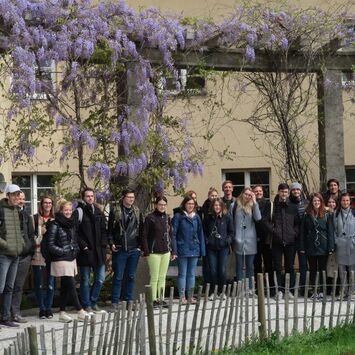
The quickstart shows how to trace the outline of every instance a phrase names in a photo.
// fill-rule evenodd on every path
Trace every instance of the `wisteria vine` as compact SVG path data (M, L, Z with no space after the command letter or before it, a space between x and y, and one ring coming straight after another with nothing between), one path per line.
M302 35L306 40L301 49L306 57L310 58L320 54L325 44L336 38L352 45L354 38L353 30L347 28L344 14L332 16L313 10L290 14L261 7L237 8L234 14L219 24L200 20L188 23L182 18L164 14L152 7L138 12L128 7L125 2L101 2L96 6L89 0L0 0L0 31L5 67L1 75L11 75L11 84L7 90L12 103L6 110L6 118L10 125L21 117L21 128L17 125L13 132L18 132L16 139L11 138L11 144L1 147L1 163L10 157L15 164L24 159L32 159L42 142L40 138L48 138L58 130L64 132L59 159L63 162L71 157L79 155L79 175L96 181L102 200L110 198L112 191L112 178L117 177L128 177L158 191L163 190L171 181L176 191L186 185L188 173L203 174L203 154L193 147L190 133L182 118L170 120L162 113L167 102L166 75L175 78L178 86L177 70L174 65L174 53L179 50L208 50L205 43L216 37L220 46L244 48L246 61L254 62L259 49L286 54ZM161 66L153 65L144 55L143 48L156 48L161 52ZM55 86L49 79L44 67L53 66L56 70ZM41 115L40 125L37 116L32 114L35 107L41 107L46 113L46 119ZM46 100L37 100L37 92L44 94Z

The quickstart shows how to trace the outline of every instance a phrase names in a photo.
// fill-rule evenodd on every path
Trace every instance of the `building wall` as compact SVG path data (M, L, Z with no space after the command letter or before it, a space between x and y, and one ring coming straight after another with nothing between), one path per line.
M209 147L208 158L205 164L205 171L203 177L197 177L191 176L188 188L196 191L201 204L207 196L208 187L215 186L220 192L225 171L247 171L264 170L270 172L270 197L274 196L281 179L279 174L272 161L266 156L275 155L260 135L257 141L258 149L254 143L255 133L249 125L239 121L251 112L256 95L248 93L238 100L236 105L235 97L226 92L222 96L224 105L232 110L234 119L218 131L212 142L213 147ZM232 12L236 2L231 0L220 2L209 0L188 1L184 0L176 2L157 0L131 0L127 3L136 8L152 6L173 12L181 13L185 16L212 17L222 17ZM50 174L64 171L59 162L60 151L57 151L56 156L50 159L48 150L39 148L36 157L30 164L25 164L15 168L9 163L3 164L2 169L6 181L10 182L12 174ZM172 100L168 106L166 112L175 115L181 115L188 109L192 110L192 119L191 126L195 133L200 133L204 130L201 120L209 116L208 106L204 105L205 101L212 92L216 91L216 82L207 82L207 96L196 97L192 99L194 106L199 106L199 109L190 109L182 100ZM355 157L353 153L355 149L355 142L353 138L354 126L354 106L350 99L352 95L344 94L345 114L344 120L345 130L345 166L355 166ZM307 143L310 149L317 145L317 126L316 121L317 113L315 109L311 113L314 118L313 124L307 127L308 138ZM319 187L318 177L319 175L318 158L316 155L309 167L315 180L310 189L316 191ZM225 149L229 144L232 160L220 156L217 152ZM170 196L169 201L170 209L180 203L181 198ZM307 0L306 1L292 2L293 6L307 7L311 4ZM318 5L328 9L328 1L312 1L312 5ZM68 162L70 171L75 171L77 161L73 159ZM226 119L221 112L217 112L221 122ZM60 141L63 133L58 131L56 140ZM316 100L316 92L314 92L314 100ZM197 137L196 141L203 144ZM72 186L72 181L66 185Z

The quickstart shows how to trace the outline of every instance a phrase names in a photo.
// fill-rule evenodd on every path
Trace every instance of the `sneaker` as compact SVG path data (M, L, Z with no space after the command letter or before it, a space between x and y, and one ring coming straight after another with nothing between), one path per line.
M39 314L39 318L42 319L46 319L46 311L44 310L40 310Z
M317 293L313 293L310 297L312 299L318 299L319 295Z
M111 312L115 312L117 311L119 307L118 303L112 303L111 306L108 311Z
M181 304L184 305L188 304L187 303L187 301L185 297L184 296L181 300Z
M318 295L317 299L319 300L323 300L323 298L324 296L322 292L321 291Z
M249 298L255 297L253 296L257 296L256 295L251 289L247 291L245 295L246 297L248 294Z
M19 327L19 324L14 323L13 321L7 320L0 320L0 325L2 325L8 327L16 328Z
M289 300L293 300L294 298L293 294L289 291L288 294L288 298ZM285 298L285 293L283 296L284 300Z
M105 310L101 309L98 305L94 305L93 307L92 305L92 311L97 314L102 314L107 313Z
M164 308L169 308L169 305L166 301L162 300L161 302L160 300L160 305Z
M89 314L94 314L93 308L91 307L85 307L84 310L85 311Z
M189 299L189 303L193 305L197 303L197 299L193 297L192 297L190 298Z
M59 315L59 321L65 323L69 323L73 320L72 319L68 314L64 312L60 312Z
M208 299L209 301L213 301L214 299L214 295L213 294L209 296Z
M49 309L45 311L45 315L47 319L52 319L53 318L53 314L51 309Z
M282 300L283 299L283 295L282 291L278 291L278 292L279 293L275 294L274 299L276 300L278 297L278 300Z
M23 317L20 315L14 315L12 318L13 322L18 323L27 323L27 320Z
M160 307L160 301L158 300L154 300L153 303L153 308L155 309L159 309Z
M77 312L78 315L77 318L78 321L85 321L85 318L88 317L90 318L90 313L89 313L83 309Z

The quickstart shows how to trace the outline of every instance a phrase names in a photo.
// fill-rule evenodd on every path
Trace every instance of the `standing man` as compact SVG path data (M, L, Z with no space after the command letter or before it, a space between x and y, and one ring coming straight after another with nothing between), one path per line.
M97 303L105 278L105 268L107 240L106 224L106 220L104 215L100 208L95 204L95 194L93 189L86 187L82 193L82 200L79 204L75 212L75 216L78 223L78 239L80 250L77 260L78 265L80 268L80 293L82 305L85 311L90 312L101 313L105 312L98 307ZM90 277L92 271L94 278L92 287L90 289Z
M330 179L329 179L327 183L327 191L323 193L323 198L326 204L328 203L329 198L333 198L334 200L338 202L338 206L340 206L342 190L341 192L340 188L340 184L338 180L334 178Z
M302 195L302 191L303 189L301 183L295 182L290 185L290 202L294 205L298 212L300 220L301 225L305 212L305 210L308 204L308 200L307 202ZM300 252L300 239L298 235L297 252L298 260L300 276L300 285L301 295L305 294L304 293L304 288L306 281L306 274L308 269L307 260L306 254Z
M278 187L278 194L275 198L272 220L273 229L272 242L272 253L274 268L276 272L279 289L284 291L284 282L282 274L282 258L284 258L284 267L285 273L289 273L291 280L290 285L292 288L294 281L294 262L300 225L299 215L297 210L294 205L292 205L288 197L289 195L289 186L285 183L281 183ZM289 294L289 298L293 298L291 291Z
M272 234L271 213L271 202L264 198L264 193L262 185L256 185L253 189L256 199L259 205L259 209L261 214L261 220L256 224L257 242L257 253L254 260L254 266L255 280L258 273L268 273L270 285L273 285L273 268L272 264L271 241Z
M123 297L125 301L132 301L135 278L138 263L141 252L143 225L143 217L138 208L134 205L135 197L135 192L131 189L127 189L122 192L120 204L110 210L108 229L108 239L112 252L112 266L114 273L112 288L112 305L113 309L117 309L121 294L123 276L126 271L127 279L125 293Z
M222 188L224 195L222 198L223 202L224 202L228 212L232 218L233 222L233 226L235 223L234 219L235 217L235 211L237 206L235 200L233 196L233 182L230 180L225 180L222 184ZM226 269L227 281L228 283L232 283L235 278L235 274L237 267L236 258L236 254L232 251L227 258L227 265ZM234 248L235 244L232 244L231 248Z
M235 203L235 199L233 196L233 182L229 180L223 181L222 188L224 195L222 198L222 199L226 206L228 211L231 212L233 209Z
M2 317L0 324L10 327L18 327L19 325L11 321L10 316L13 288L16 277L19 260L19 256L23 252L25 245L21 223L20 212L18 206L18 201L20 194L20 189L18 185L11 184L6 187L6 198L3 198L0 202L0 294L2 297L1 311Z
M27 321L20 313L20 309L23 291L23 287L28 274L31 263L32 257L34 253L35 242L34 235L34 227L32 218L30 217L25 209L25 194L21 191L18 198L18 204L20 216L21 229L23 233L24 243L25 241L25 247L22 253L20 254L16 277L13 290L12 297L11 312L12 316L12 320L17 323L27 323Z

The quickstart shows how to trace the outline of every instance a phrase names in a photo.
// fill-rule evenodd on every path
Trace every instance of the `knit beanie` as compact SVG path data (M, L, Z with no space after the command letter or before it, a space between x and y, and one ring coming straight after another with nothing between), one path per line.
M292 182L294 183L291 183L290 187L290 191L294 189L298 189L302 191L303 189L301 184L297 182Z

